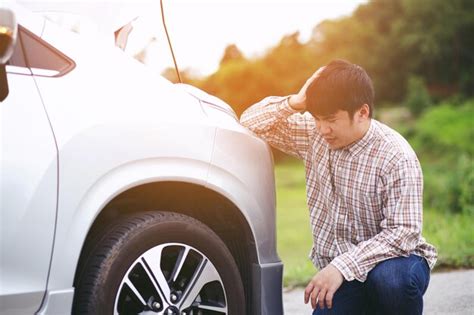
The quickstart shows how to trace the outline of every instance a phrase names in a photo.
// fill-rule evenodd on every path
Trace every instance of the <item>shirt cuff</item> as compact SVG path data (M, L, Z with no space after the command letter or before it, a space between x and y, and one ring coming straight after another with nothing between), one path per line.
M300 111L293 109L289 104L289 100L290 96L284 96L286 97L282 97L278 100L277 109L280 115L281 115L286 118L296 113L300 113Z
M350 281L357 280L361 282L365 282L366 276L360 276L364 273L361 273L357 264L353 258L347 253L345 253L333 259L331 263L334 266L339 270L345 279L345 280Z

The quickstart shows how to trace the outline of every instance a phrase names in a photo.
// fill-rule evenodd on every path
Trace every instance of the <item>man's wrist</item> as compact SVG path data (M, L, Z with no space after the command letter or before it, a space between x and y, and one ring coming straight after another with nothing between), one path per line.
M357 268L355 264L352 260L348 255L349 254L345 253L333 259L330 264L339 270L339 271L347 281L351 281L356 279L356 274L355 276L354 270Z
M304 102L301 101L296 94L295 94L288 96L288 103L291 108L296 111L302 111L305 109L305 105Z

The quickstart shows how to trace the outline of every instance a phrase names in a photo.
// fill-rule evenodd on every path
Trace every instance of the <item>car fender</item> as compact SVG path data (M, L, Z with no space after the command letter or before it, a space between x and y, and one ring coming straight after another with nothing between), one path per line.
M262 140L254 136L242 127L231 129L217 128L212 158L207 180L208 187L226 197L240 209L250 226L256 243L258 259L261 264L280 262L276 250L276 240L275 225L276 217L275 210L276 200L273 167L273 160L269 146Z
M129 189L143 184L162 181L177 181L205 185L205 178L201 175L207 173L209 164L202 161L183 158L165 158L153 158L130 162L115 168L111 170L96 180L82 197L76 207L72 212L69 218L61 217L62 213L60 208L58 220L62 221L57 230L51 270L48 287L48 291L61 290L72 286L77 265L83 244L94 221L107 204L116 196Z

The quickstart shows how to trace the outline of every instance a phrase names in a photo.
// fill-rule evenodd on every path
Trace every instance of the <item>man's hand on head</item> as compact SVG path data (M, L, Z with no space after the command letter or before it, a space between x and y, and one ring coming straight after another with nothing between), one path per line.
M307 80L303 86L298 93L299 94L294 94L290 96L288 100L290 107L291 107L295 110L300 111L304 111L306 108L306 91L310 85L319 74L324 68L324 66L320 68L309 78Z
M332 303L333 297L338 288L340 287L344 280L343 276L337 268L333 265L329 264L315 275L311 280L307 286L305 290L304 301L306 305L310 299L313 310L318 304L321 309L325 308L325 305L328 308L332 308Z

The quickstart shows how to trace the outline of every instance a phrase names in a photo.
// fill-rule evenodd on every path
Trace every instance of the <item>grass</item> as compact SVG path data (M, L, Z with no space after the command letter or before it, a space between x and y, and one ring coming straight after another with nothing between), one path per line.
M277 215L277 245L279 254L284 264L284 283L285 287L304 286L317 271L310 261L308 257L312 242L308 210L306 203L304 168L302 162L292 161L276 165ZM435 270L450 268L474 268L474 231L473 226L474 216L466 214L455 214L444 211L437 211L433 209L424 209L424 228L423 235L428 242L436 246L439 256Z
M438 249L438 260L434 270L446 269L469 268L474 268L474 230L473 228L474 216L460 213L456 214L444 213L430 209L424 211L424 227L423 234L426 239Z
M309 213L306 204L306 199L304 169L302 163L291 162L291 163L278 164L275 169L276 175L277 207L277 244L278 252L284 264L284 286L292 286L305 285L306 283L316 271L308 257L312 242L311 231L309 221Z

